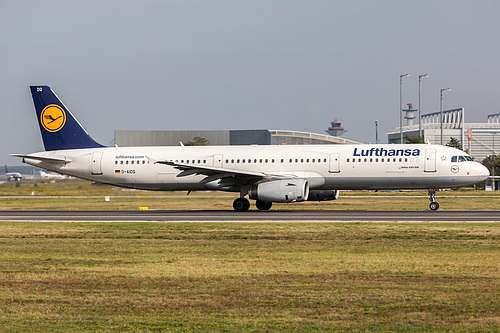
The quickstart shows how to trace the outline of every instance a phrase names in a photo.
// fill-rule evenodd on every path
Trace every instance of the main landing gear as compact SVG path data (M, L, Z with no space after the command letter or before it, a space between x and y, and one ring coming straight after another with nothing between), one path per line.
M250 206L248 199L244 198L238 198L234 200L233 205L234 210L238 212L244 212L248 210Z
M428 190L429 198L430 202L431 201L429 205L430 210L432 210L434 211L439 209L439 203L435 201L435 191L433 188L432 190Z
M233 205L234 210L238 212L244 212L249 210L250 204L249 200L245 198L238 198L234 200ZM272 202L269 202L258 200L256 202L256 207L260 210L269 210L272 206Z
M260 210L269 210L272 206L272 202L269 202L258 200L256 202L256 207Z

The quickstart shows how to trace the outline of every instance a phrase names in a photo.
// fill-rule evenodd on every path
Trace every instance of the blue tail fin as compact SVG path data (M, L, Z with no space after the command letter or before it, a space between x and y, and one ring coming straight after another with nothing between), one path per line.
M31 86L30 88L37 116L44 145L47 151L53 150L68 149L93 148L104 147L93 140L68 109L52 90L49 86Z

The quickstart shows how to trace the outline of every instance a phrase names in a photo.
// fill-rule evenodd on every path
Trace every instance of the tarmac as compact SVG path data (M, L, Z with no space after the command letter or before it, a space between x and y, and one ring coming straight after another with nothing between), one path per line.
M227 210L89 210L83 211L65 210L0 210L0 221L39 222L224 222L247 223L278 222L282 223L291 222L408 222L416 223L421 222L445 222L449 223L456 222L500 222L500 210L450 210L428 211L365 211L343 210L281 210L236 212Z

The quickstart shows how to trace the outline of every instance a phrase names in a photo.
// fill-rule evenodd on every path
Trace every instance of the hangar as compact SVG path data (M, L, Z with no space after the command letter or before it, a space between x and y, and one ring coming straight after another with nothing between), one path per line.
M179 146L181 142L185 144L199 138L207 139L207 145L268 145L291 144L359 144L359 142L335 136L300 131L282 130L255 129L253 130L151 130L115 130L114 137L114 141L117 146Z

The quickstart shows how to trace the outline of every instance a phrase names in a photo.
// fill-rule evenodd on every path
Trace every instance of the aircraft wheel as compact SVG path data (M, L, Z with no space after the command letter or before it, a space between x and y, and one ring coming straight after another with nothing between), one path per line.
M430 210L433 210L434 211L439 209L439 203L437 202L431 202L429 205Z
M238 198L234 200L233 205L234 210L238 212L244 212L248 210L250 206L250 205L249 201L245 198Z
M256 202L256 207L260 210L269 210L272 206L272 202L269 202L258 200Z

